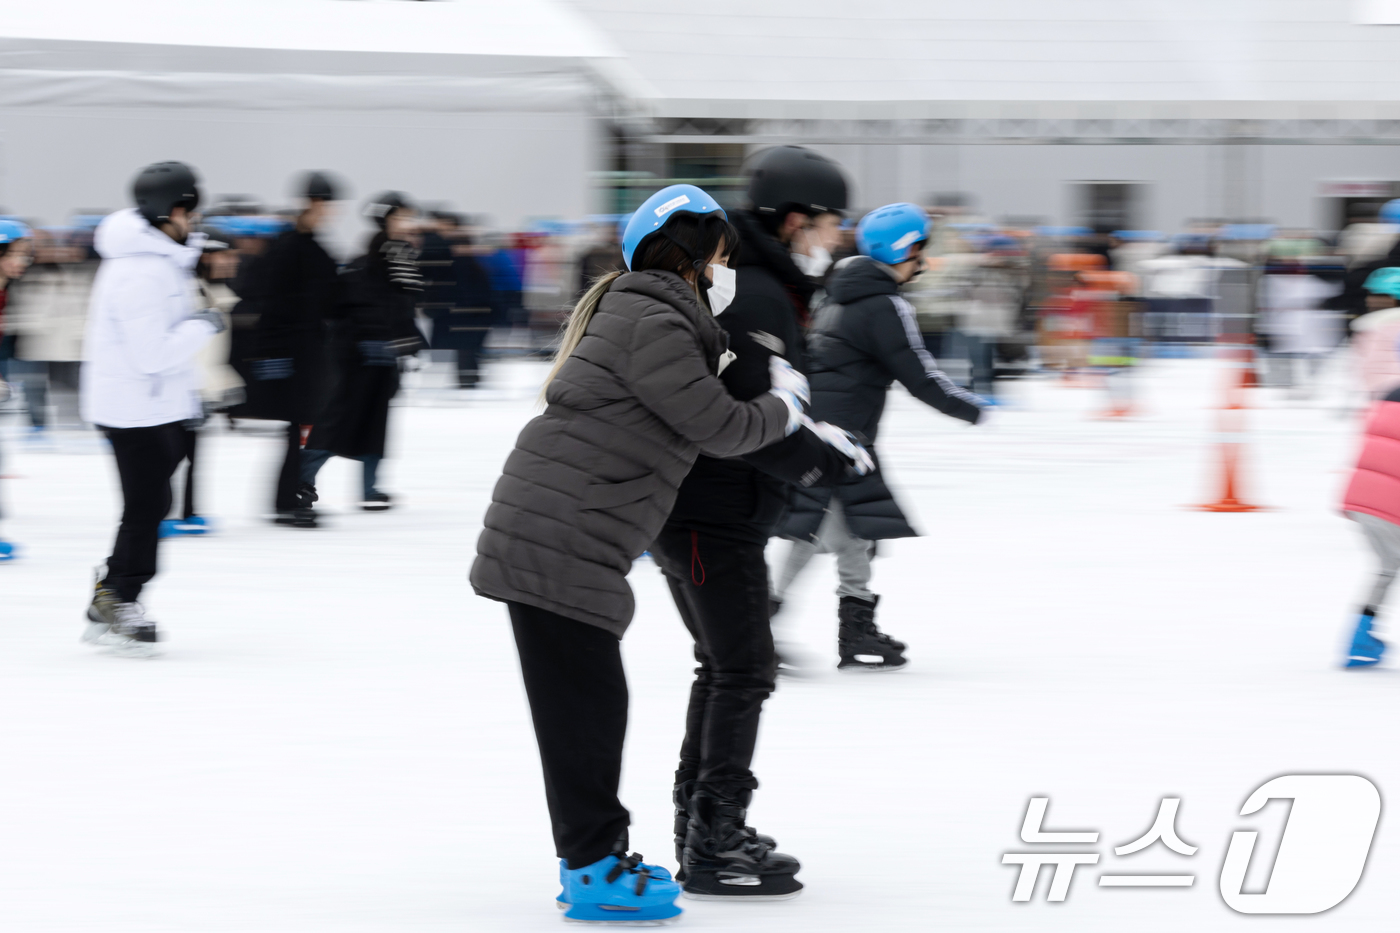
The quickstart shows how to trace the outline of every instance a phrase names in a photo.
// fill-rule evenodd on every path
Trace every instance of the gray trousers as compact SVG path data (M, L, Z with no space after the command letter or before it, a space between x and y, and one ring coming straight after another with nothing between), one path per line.
M1380 567L1366 605L1378 611L1400 567L1400 526L1370 514L1348 511L1346 515L1359 523L1378 559Z
M774 596L781 601L797 577L817 553L830 553L835 555L839 580L837 591L839 597L855 597L865 600L874 598L868 586L872 574L871 561L875 547L874 542L853 536L848 529L840 501L833 495L818 531L816 542L794 541L778 576Z

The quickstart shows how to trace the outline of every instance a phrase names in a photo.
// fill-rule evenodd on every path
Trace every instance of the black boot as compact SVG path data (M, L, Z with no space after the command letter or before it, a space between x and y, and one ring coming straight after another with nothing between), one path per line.
M684 852L690 817L689 811L690 801L695 789L695 781L692 776L693 772L677 772L676 783L673 789L674 818L673 825L675 856L678 867L675 880L683 883L685 879L685 869ZM755 840L774 849L778 846L776 840L769 836L757 833L753 828L745 826L745 830L752 835Z
M879 597L875 596L870 600L847 596L840 599L839 614L838 648L840 657L838 668L845 670L883 671L900 669L908 662L903 654L906 645L881 632L873 620Z
M319 498L314 485L302 482L297 493L297 505L293 513L293 526L300 528L314 528L318 526L313 505Z
M761 900L790 898L798 894L804 886L794 877L801 867L797 859L775 851L771 840L761 837L745 824L746 808L752 792L748 789L720 790L698 786L689 802L689 817L681 866L684 872L683 889L688 896L699 899L740 899Z

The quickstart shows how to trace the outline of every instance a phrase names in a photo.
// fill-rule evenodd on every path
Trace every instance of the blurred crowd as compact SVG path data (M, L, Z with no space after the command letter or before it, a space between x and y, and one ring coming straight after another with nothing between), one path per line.
M1400 264L1400 206L1393 202L1362 210L1344 230L1331 234L1259 224L1196 223L1183 233L998 224L957 209L927 208L935 223L924 274L905 289L926 345L949 376L981 395L995 399L998 381L1047 368L1070 379L1108 382L1144 358L1190 354L1193 347L1226 341L1255 347L1259 382L1307 394L1323 359L1349 339L1359 317L1390 306L1362 286L1374 269ZM481 383L488 360L509 356L548 356L565 317L592 280L623 266L619 230L627 215L544 222L514 233L494 230L485 219L435 206L413 208L410 235L425 284L414 309L424 346L415 365L434 367L443 385L470 391ZM77 213L63 226L28 226L18 217L6 221L23 230L5 261L0 350L0 378L15 390L4 408L23 411L34 434L80 423L76 388L89 294L98 263L91 240L102 213ZM241 299L249 271L275 240L296 224L296 210L270 211L247 197L220 199L203 213L202 228L210 237L200 276L233 323L225 363L246 386L258 355L256 310ZM828 214L793 249L801 268L820 283L841 259L853 256L856 214L843 218ZM256 412L231 404L232 417L256 417ZM1131 401L1120 398L1109 409L1129 411Z

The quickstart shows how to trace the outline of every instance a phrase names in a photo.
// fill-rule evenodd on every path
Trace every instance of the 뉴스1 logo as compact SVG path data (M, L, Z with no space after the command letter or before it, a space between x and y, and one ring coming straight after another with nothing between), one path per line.
M1247 914L1313 914L1338 905L1354 890L1364 870L1381 810L1380 792L1368 779L1357 775L1315 774L1280 776L1264 783L1249 795L1239 813L1244 816L1258 812L1271 799L1291 799L1293 803L1263 894L1244 893L1245 878L1259 833L1254 831L1235 831L1231 837L1219 878L1219 894L1230 909ZM1011 901L1030 902L1042 865L1055 865L1045 900L1052 902L1065 901L1077 866L1099 864L1099 852L1005 852L1001 864L1020 865ZM1162 798L1153 824L1141 837L1113 848L1115 856L1129 856L1159 842L1182 857L1193 857L1199 848L1182 840L1175 826L1180 798ZM1043 825L1050 798L1033 796L1029 802L1019 838L1029 845L1081 845L1098 843L1097 831L1045 831ZM1137 874L1104 872L1098 876L1098 887L1193 887L1195 874Z

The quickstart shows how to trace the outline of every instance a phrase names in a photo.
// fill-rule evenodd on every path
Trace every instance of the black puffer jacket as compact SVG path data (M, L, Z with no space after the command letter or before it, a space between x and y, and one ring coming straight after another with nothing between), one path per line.
M788 421L787 406L773 394L760 394L751 401L737 401L714 374L725 350L725 334L685 280L673 273L646 271L621 275L604 296L581 341L548 388L546 411L527 423L506 463L485 519L470 580L478 595L539 607L622 635L634 614L634 597L625 579L634 561L655 539L672 508L679 487L700 452L717 457L741 455L783 439Z
M847 461L805 429L772 446L740 458L699 457L680 490L667 527L701 530L715 536L753 542L765 542L774 532L786 509L789 485L826 487L849 473ZM738 356L719 376L735 399L748 400L770 390L769 359L780 355L801 371L806 369L803 327L814 284L796 268L786 247L764 230L749 212L735 212L731 218L741 233L742 244L730 263L736 270L736 298L716 319L729 336L729 346Z
M827 303L819 311L808 340L813 418L830 422L867 438L872 453L888 389L897 378L912 395L943 413L974 424L980 419L982 400L952 383L924 348L911 307L898 293L899 287L886 266L863 256L844 261L830 283ZM878 470L868 475L844 481L834 489L845 510L848 526L854 535L871 540L915 535ZM785 537L806 541L814 538L832 494L831 489L794 490L792 506L780 533Z

